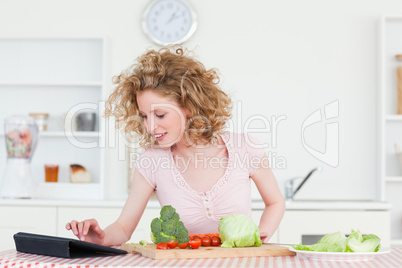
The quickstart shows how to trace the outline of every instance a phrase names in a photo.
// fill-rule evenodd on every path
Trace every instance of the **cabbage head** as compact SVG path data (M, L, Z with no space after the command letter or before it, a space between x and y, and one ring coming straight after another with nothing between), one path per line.
M220 219L218 230L219 228L219 235L222 243L221 247L227 248L238 247L247 247L256 246L258 247L262 245L262 241L260 237L260 232L257 226L248 216L240 214L235 214L231 215L225 216Z

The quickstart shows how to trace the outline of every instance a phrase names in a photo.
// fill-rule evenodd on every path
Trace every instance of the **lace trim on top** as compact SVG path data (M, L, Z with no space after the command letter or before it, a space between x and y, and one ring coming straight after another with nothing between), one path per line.
M229 132L222 133L224 134L219 134L222 138L226 146L228 153L228 164L225 171L224 175L213 185L209 191L205 192L206 196L214 194L228 182L233 169L233 149L229 139ZM176 167L171 149L169 147L169 156L171 160L171 170L173 175L174 181L178 186L195 194L196 195L204 195L204 193L193 190Z

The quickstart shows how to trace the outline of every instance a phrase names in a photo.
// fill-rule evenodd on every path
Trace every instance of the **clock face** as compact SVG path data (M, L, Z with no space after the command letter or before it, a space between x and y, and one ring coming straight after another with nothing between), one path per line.
M143 29L153 41L160 45L164 45L176 43L181 43L188 39L194 32L197 24L195 14L187 3L181 0L157 0L152 2L145 12L143 20Z

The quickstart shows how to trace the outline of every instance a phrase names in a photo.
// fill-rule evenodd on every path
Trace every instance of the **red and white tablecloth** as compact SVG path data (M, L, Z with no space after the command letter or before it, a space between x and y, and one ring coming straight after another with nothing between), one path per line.
M254 257L232 258L204 259L184 259L162 260L156 260L144 257L138 254L119 255L106 257L71 259L58 258L32 254L21 253L14 250L6 251L0 253L0 267L9 268L20 268L37 267L46 268L55 267L76 268L109 267L206 267L272 267L295 268L299 267L326 268L348 267L367 268L385 268L389 267L398 268L402 268L402 248L393 248L390 253L369 261L353 261L349 262L343 261L314 261L295 256L271 257Z

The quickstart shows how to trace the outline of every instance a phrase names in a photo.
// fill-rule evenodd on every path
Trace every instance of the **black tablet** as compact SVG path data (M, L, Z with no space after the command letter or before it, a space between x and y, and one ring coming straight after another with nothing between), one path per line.
M77 258L94 257L109 256L119 254L127 254L127 251L122 250L115 248L108 247L88 242L81 241L77 239L73 239L28 233L20 232L14 235L14 239L17 251L26 253L30 253L65 258Z

